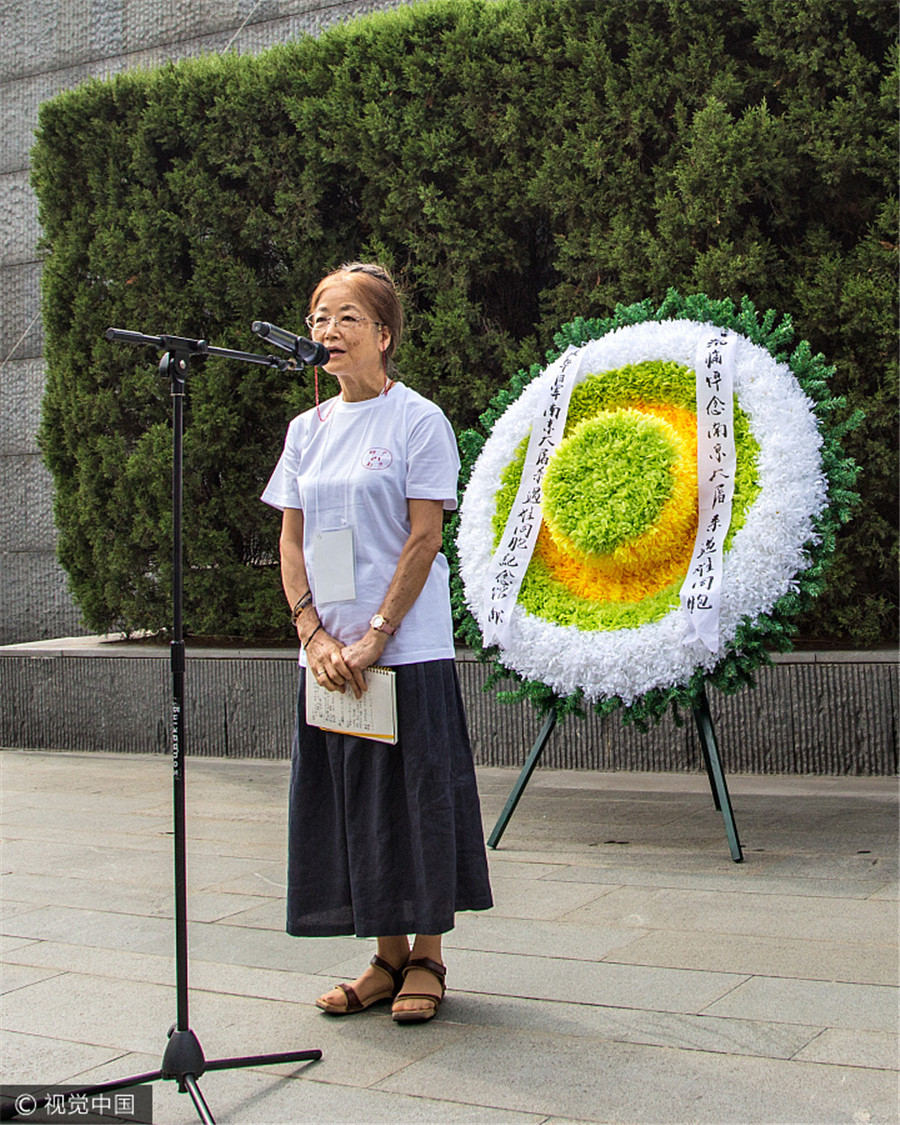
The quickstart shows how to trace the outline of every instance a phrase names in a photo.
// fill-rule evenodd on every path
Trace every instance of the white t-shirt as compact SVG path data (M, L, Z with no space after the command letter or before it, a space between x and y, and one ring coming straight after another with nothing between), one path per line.
M408 499L442 500L444 509L455 510L459 458L453 429L439 408L402 383L394 383L385 394L359 402L345 402L339 396L294 418L288 428L283 453L260 499L278 509L295 508L304 511L304 558L317 612L326 631L346 645L364 636L370 619L380 608L410 531ZM387 666L450 658L454 653L447 559L440 552L433 562L423 590L385 646L380 662ZM316 535L343 528L352 528L356 597L347 601L326 601L317 596Z

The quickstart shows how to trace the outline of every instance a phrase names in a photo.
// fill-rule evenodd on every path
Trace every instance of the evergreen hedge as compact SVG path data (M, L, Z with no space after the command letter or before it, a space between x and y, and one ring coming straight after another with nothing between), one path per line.
M162 630L170 620L170 402L153 352L107 343L106 326L206 338L213 346L267 352L249 324L260 318L300 331L308 294L322 272L351 257L388 262L405 287L410 327L397 361L405 380L441 405L458 429L469 428L516 371L542 359L558 327L577 316L602 317L645 297L660 303L671 286L788 313L797 332L835 368L830 389L867 416L845 443L860 466L861 511L843 533L829 588L802 623L805 637L863 646L896 636L896 32L893 5L867 0L427 0L279 46L257 57L223 54L89 83L44 103L32 163L47 256L42 281L48 379L39 441L55 481L59 555L88 627ZM192 363L185 448L185 624L189 633L289 638L276 564L278 516L258 501L292 415L312 403L311 377L210 358Z

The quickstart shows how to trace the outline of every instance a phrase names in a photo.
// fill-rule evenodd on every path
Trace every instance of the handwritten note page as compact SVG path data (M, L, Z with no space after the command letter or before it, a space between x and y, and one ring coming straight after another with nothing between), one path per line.
M348 685L343 693L329 691L307 674L306 681L306 722L324 729L394 744L397 740L396 723L396 690L394 670L375 666L366 670L368 690L358 700Z

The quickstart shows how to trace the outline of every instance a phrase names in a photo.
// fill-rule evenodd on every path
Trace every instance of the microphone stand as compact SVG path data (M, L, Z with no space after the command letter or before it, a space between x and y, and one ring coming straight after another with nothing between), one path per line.
M171 737L174 789L174 831L177 1022L168 1030L168 1041L159 1070L97 1085L77 1092L86 1095L162 1080L177 1080L179 1093L189 1092L201 1121L215 1125L214 1119L196 1081L205 1071L319 1060L323 1051L314 1049L275 1054L206 1060L199 1042L189 1023L185 822L185 753L184 702L185 648L183 633L183 589L182 520L184 403L190 360L192 355L212 355L285 370L296 368L295 358L284 359L212 347L205 341L168 335L148 336L138 332L109 328L105 335L108 340L166 349L158 367L161 375L170 377L173 412L172 509L173 521L173 635L170 648L172 681Z

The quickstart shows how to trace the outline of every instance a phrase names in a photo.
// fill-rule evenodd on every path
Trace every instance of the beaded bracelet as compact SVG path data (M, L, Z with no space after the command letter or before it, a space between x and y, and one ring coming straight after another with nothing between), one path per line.
M295 625L300 615L312 602L312 595L310 589L306 589L308 590L298 599L293 608L291 614L291 624Z

